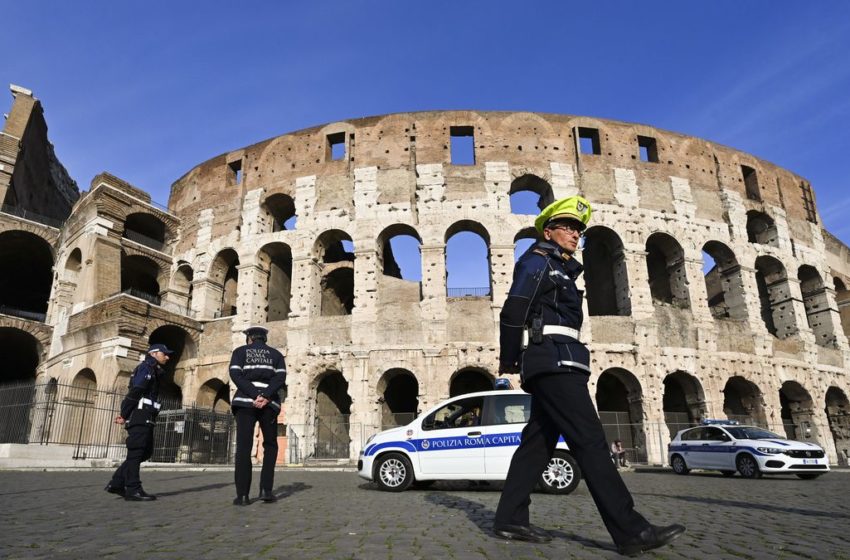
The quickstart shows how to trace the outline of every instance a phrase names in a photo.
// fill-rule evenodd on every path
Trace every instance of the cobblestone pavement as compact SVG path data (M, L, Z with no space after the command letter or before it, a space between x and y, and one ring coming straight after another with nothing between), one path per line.
M154 503L129 503L102 490L110 475L107 471L63 472L0 472L0 557L6 559L29 558L106 558L193 559L197 558L390 559L479 559L618 558L584 485L568 497L534 494L531 521L553 533L553 542L539 545L502 541L489 535L501 485L442 484L399 494L380 492L351 472L323 472L281 469L276 476L276 492L282 499L273 505L257 502L246 508L232 507L232 472L149 471L142 469L145 489L160 496ZM683 522L689 531L672 545L644 556L651 558L848 558L850 471L834 472L811 482L784 476L753 481L710 474L675 475L666 471L623 473L640 511L654 523Z

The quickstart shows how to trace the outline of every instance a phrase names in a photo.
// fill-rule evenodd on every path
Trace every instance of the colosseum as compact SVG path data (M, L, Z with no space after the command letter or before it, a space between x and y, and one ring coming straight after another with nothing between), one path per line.
M632 461L663 464L671 433L706 418L739 418L825 447L832 463L847 465L850 452L850 292L850 249L822 227L812 187L805 178L747 153L700 139L643 125L588 117L520 112L436 111L384 115L331 123L283 135L219 155L197 165L173 183L167 208L156 205L147 193L108 173L97 175L82 194L53 154L40 102L28 90L13 85L14 102L0 138L0 252L4 273L0 286L0 355L5 363L0 400L21 419L0 430L6 454L24 456L40 443L69 444L49 429L46 395L68 386L65 433L94 429L86 410L113 410L131 372L149 343L164 342L176 350L165 391L176 409L206 410L226 416L230 394L227 366L231 350L244 341L243 329L251 323L269 327L271 343L285 351L289 373L281 426L283 463L355 459L368 436L383 427L400 424L451 395L492 387L497 368L499 311L509 289L514 261L535 236L532 213L555 199L581 193L594 204L594 215L579 256L584 265L585 319L582 336L592 350L591 390L607 432L626 441ZM73 458L110 457L122 443L113 436L96 451L95 438L77 439ZM452 284L451 251L484 279L476 285ZM165 429L182 432L187 424L176 422Z

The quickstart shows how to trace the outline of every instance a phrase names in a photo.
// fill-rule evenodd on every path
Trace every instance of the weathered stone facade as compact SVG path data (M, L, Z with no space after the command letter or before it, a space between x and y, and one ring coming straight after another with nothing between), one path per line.
M84 370L103 389L123 384L148 342L165 342L179 351L171 392L182 400L226 407L229 353L243 341L242 329L255 322L269 326L271 342L285 350L289 371L285 415L295 460L326 456L355 457L368 434L454 394L489 385L497 369L499 311L510 285L517 243L533 236L533 215L512 213L512 196L530 190L541 204L579 192L595 205L581 258L585 265L586 320L582 335L592 349L592 383L603 420L621 424L640 458L663 463L671 429L704 418L739 416L823 444L833 462L846 463L850 445L849 413L850 249L822 229L807 180L751 155L709 142L643 125L574 116L522 113L445 111L390 115L338 122L277 137L200 163L173 184L167 210L155 206L147 194L108 174L97 176L59 231L36 232L52 247L54 274L46 321L24 328L39 340L37 377L71 383ZM475 233L486 243L488 287L470 296L447 289L447 244L457 232ZM401 234L418 240L422 282L401 279L389 240ZM452 162L453 142L471 149L471 160ZM21 320L0 315L1 328L20 328ZM16 218L2 215L4 229L24 228Z

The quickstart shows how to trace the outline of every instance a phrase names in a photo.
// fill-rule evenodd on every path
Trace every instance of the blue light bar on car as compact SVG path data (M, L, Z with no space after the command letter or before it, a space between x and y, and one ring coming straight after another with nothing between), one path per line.
M720 419L703 419L701 423L703 425L737 425L740 423L736 420Z

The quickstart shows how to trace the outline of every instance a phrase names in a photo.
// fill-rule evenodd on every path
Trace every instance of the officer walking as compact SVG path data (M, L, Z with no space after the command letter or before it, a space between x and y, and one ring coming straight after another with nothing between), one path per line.
M547 543L552 536L529 523L530 494L539 476L553 455L559 436L563 436L578 464L604 523L621 554L634 555L668 544L686 530L682 525L653 526L634 509L633 499L611 460L604 432L587 388L590 373L588 348L579 340L583 318L582 293L574 284L584 267L573 258L580 238L591 217L590 203L582 197L572 196L548 205L535 220L535 227L543 238L522 255L515 266L513 282L500 316L500 373L521 373L522 388L532 395L530 419L522 434L521 444L513 456L494 521L494 533L502 538Z
M237 443L235 463L235 482L237 497L233 500L233 505L246 506L250 504L249 495L252 477L251 453L255 424L259 422L262 434L264 455L261 474L259 498L265 502L275 502L276 498L273 493L274 471L278 453L277 434L277 418L281 410L279 391L285 385L286 373L284 358L280 351L266 344L268 329L253 325L246 330L246 345L233 350L229 370L230 376L237 388L231 404L237 425Z
M164 372L163 366L168 360L173 351L163 344L153 344L149 348L145 358L135 369L130 379L128 392L121 404L120 414L113 421L125 427L128 433L126 441L127 453L126 459L116 470L105 488L107 492L123 496L126 501L155 501L156 496L146 493L142 487L140 477L140 464L151 457L153 452L153 435L155 420L161 407L158 398L159 381Z

